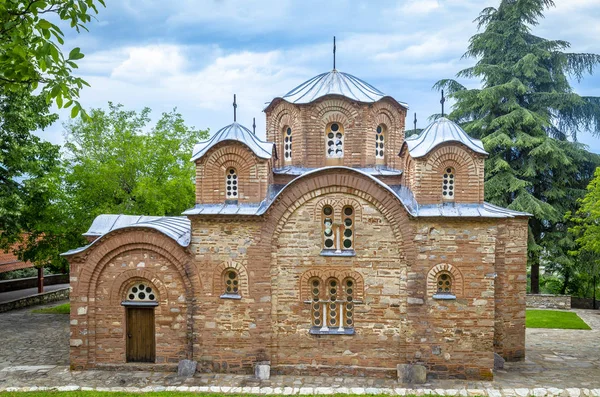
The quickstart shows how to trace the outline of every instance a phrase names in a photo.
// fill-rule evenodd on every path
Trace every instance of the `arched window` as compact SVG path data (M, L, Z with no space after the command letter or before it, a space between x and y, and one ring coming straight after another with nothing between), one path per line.
M328 313L328 326L333 327L338 324L338 306L337 302L338 286L338 281L335 279L330 279L327 284L328 288L329 308Z
M333 208L328 205L323 207L322 221L323 233L323 239L324 249L335 249L335 237L333 221Z
M343 126L337 123L332 123L327 126L326 131L327 136L326 143L326 156L329 158L343 158L344 152L344 131Z
M224 283L224 293L227 295L240 295L239 274L234 268L230 268L225 270L223 279Z
M381 125L377 126L376 130L375 141L375 156L378 163L382 163L385 157L385 153L384 150L385 146L386 128L382 123Z
M441 272L436 276L437 282L437 290L436 294L452 294L452 277L450 273L446 272Z
M353 318L355 281L350 278L346 278L341 285L339 279L333 277L328 279L324 285L322 290L321 280L315 277L308 280L312 298L310 302L311 308L311 318L312 326L310 332L312 334L354 334L354 322Z
M354 209L350 206L345 206L342 211L344 221L343 222L343 229L344 227L343 235L342 250L353 250L354 224Z
M140 282L135 284L128 290L127 295L127 300L131 301L146 302L153 302L157 300L156 295L151 286L143 282Z
M451 167L447 167L444 171L443 180L443 184L442 189L443 199L448 200L454 200L455 190L455 170Z
M321 307L320 296L321 288L321 283L318 278L314 278L309 280L309 287L311 291L311 295L312 299L311 303L312 307L311 314L312 312L312 325L315 327L320 327L322 324Z
M283 131L283 145L284 161L289 163L292 159L292 131L291 127L285 127Z
M229 168L226 172L226 199L234 200L238 198L238 180L237 171L233 168Z

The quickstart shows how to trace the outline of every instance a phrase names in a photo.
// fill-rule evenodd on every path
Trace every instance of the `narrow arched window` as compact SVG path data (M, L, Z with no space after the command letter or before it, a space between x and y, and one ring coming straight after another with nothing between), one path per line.
M445 200L454 200L455 192L455 170L451 167L447 167L444 171L443 178L442 195Z
M320 298L321 288L321 284L320 279L314 278L309 281L309 287L311 291L311 304L312 308L311 313L312 321L312 325L319 328L322 324L322 314Z
M328 292L327 290L329 300L328 305L329 305L328 310L328 326L333 327L338 326L338 302L337 304L338 287L339 287L337 279L331 279L327 281Z
M323 207L322 213L322 217L323 239L324 249L335 249L335 237L333 221L333 208L328 205Z
M377 126L376 130L375 141L375 156L378 163L382 163L385 157L385 151L384 153L385 145L386 131L385 127L382 123L381 125Z
M155 292L151 286L143 282L134 284L132 287L130 287L127 293L127 300L132 301L145 302L149 302L156 301L156 297Z
M234 200L238 198L238 179L237 172L235 168L229 168L226 172L226 199Z
M239 274L234 268L230 268L225 270L223 278L224 286L224 293L228 295L239 295L240 288L239 281Z
M353 250L354 228L354 210L352 206L347 206L342 209L343 221L343 239L342 244L343 250Z
M343 158L344 154L344 132L343 127L338 123L332 123L327 126L326 133L327 137L326 142L326 156L329 158Z
M285 127L283 131L283 144L284 161L289 163L292 159L292 131L291 127Z
M354 300L355 282L352 278L348 278L344 280L343 285L345 298L344 303L344 322L343 326L349 328L354 326L353 314L354 304Z
M452 294L452 277L449 273L445 272L442 272L438 274L436 278L437 282L437 294Z

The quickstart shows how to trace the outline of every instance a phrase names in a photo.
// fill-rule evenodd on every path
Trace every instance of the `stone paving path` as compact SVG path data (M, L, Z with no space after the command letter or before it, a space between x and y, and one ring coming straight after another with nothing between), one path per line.
M508 396L512 397L543 396L580 397L600 397L600 311L574 310L592 327L592 331L531 329L527 331L527 359L523 362L506 364L505 370L497 371L494 382L446 380L436 380L424 385L401 385L389 379L294 376L274 376L268 381L258 381L251 376L219 374L197 374L192 378L178 378L175 373L143 371L114 371L102 370L71 372L68 368L68 316L34 314L28 309L0 314L0 333L2 340L0 347L0 390L16 390L57 389L62 391L92 389L118 391L183 391L266 394L330 394L334 393L416 395L437 394L451 396L470 396L483 395L491 397Z

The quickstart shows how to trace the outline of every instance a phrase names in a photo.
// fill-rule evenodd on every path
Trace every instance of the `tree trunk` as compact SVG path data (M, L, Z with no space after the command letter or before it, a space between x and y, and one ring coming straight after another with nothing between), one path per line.
M540 290L539 289L539 264L537 256L537 254L534 258L534 262L532 262L531 269L531 293L534 294L539 294Z
M43 267L40 267L36 270L38 270L37 285L38 289L38 293L43 293L44 291L44 282Z

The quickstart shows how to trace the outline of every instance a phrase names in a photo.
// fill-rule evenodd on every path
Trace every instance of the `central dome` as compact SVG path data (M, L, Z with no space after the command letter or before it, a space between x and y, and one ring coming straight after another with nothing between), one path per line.
M362 80L352 75L334 70L318 75L303 83L293 89L282 97L286 101L297 104L306 104L326 95L340 95L357 101L370 103L375 102L386 96L383 92Z

